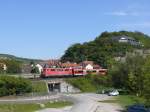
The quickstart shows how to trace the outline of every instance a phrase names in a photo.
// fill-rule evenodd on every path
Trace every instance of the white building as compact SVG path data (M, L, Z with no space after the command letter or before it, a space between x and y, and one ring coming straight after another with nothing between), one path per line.
M36 64L36 67L38 68L40 75L43 70L43 68L40 64Z

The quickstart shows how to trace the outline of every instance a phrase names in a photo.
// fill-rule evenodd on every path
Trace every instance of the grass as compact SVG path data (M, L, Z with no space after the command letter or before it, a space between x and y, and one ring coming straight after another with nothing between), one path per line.
M102 76L93 74L89 74L83 77L77 77L66 79L66 81L75 87L81 90L81 92L95 92L99 93L100 92L104 89L108 88L109 87L108 78L107 76Z
M54 102L50 103L50 102L43 104L44 106L45 107L41 107L40 104L0 104L0 112L32 112L46 108L59 108L72 105L72 103L70 102L65 101L62 101L58 102Z
M80 77L76 78L72 78L66 79L66 81L75 87L79 89L83 92L95 92L96 90L96 89L95 85L92 84L90 80L84 77Z
M137 104L138 103L143 104L144 103L144 99L143 98L131 95L122 95L118 96L113 98L114 99L101 101L98 102L107 103L115 103L119 104L124 108L130 105Z
M34 81L32 82L33 92L38 93L47 93L47 86L45 82L43 81Z

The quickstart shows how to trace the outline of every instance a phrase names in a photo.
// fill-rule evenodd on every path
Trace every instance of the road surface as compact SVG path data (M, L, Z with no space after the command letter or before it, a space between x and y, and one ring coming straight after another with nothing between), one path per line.
M118 105L116 104L100 103L98 101L108 100L108 99L112 98L112 97L105 95L95 94L89 93L87 94L72 94L63 96L66 98L66 99L74 102L74 105L71 107L67 107L59 109L45 109L37 112L121 112L122 108Z
M68 100L74 103L74 105L72 106L67 107L59 109L55 109L49 108L37 111L38 112L121 112L122 108L118 105L117 104L101 103L97 101L99 101L108 100L112 98L111 96L99 94L89 93L84 93L80 94L67 94L61 95L63 94L49 95L45 96L29 97L25 98L11 99L0 99L0 103L31 103L35 102L35 103L44 101L59 100Z

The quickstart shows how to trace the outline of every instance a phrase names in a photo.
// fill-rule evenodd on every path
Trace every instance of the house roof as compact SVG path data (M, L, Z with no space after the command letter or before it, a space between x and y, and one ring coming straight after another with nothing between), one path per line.
M63 63L62 62L61 67L76 67L81 66L79 64L75 63L65 62L67 63Z
M123 38L128 40L132 40L137 41L133 38L128 36L123 35L121 36L116 36L111 38L114 40L118 40L123 39Z
M80 63L80 65L85 66L89 64L92 65L94 65L94 62L92 61L84 61Z

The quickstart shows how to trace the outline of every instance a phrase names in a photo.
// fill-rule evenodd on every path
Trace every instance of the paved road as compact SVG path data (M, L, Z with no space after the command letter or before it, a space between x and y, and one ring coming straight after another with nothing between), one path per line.
M46 101L44 100L49 101L59 99L64 99L74 102L74 104L71 108L70 106L68 107L63 108L59 109L46 109L38 111L36 112L122 112L119 110L123 109L119 106L114 104L100 103L97 101L101 101L106 100L111 98L110 96L97 94L91 93L85 93L87 94L83 93L85 94L75 94L61 95L61 94L50 96L43 96L35 97L29 98L31 97L20 99L21 98L17 99L13 99L7 100L1 99L0 102L3 103L12 103L16 102L20 103L25 102L25 103L36 102L36 103L42 101Z
M74 102L74 106L71 108L70 112L94 112L98 105L97 101L100 99L99 96L98 96L95 94L78 94L74 95L69 95L71 96L68 96L72 98Z
M59 109L45 109L37 112L121 112L122 108L119 106L114 104L100 103L97 101L101 101L106 100L112 98L106 95L94 94L88 93L90 94L72 94L63 96L66 98L66 99L74 102L74 105L71 107L67 107Z

